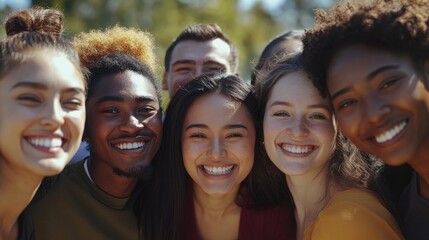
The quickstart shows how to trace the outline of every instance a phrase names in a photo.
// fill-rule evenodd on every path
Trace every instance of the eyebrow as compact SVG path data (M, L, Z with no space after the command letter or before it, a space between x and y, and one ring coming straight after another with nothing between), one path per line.
M382 72L394 69L398 69L400 67L397 65L385 65L387 66L383 66L377 69L376 69L370 73L369 73L365 79L368 81L370 81L375 78L378 74L382 73ZM344 88L331 95L331 99L332 101L341 95L347 92L351 91L351 87L347 87L345 88Z
M124 102L125 100L123 97L119 96L107 95L109 96L104 96L98 99L96 103L97 104L103 103L106 102ZM157 101L156 98L149 96L142 96L134 98L135 102L139 103L155 101L155 102Z
M319 104L313 104L308 106L308 108L320 108L325 109L329 111L330 109L330 107L325 104L321 103ZM270 105L269 107L277 106L278 105L286 106L290 106L291 108L292 104L288 102L278 101L276 101L271 104Z
M181 64L193 64L196 62L192 60L178 60L174 62L173 61L172 66L173 66Z
M35 82L20 82L18 83L14 85L13 85L12 89L14 89L20 87L25 87L39 89L44 90L48 89L48 86L44 84Z
M18 88L20 87L24 87L36 89L43 90L47 90L49 87L45 84L34 82L20 82L14 85L13 85L12 89ZM74 93L78 92L83 94L84 95L86 94L84 90L80 88L71 87L73 88L68 88L62 91L62 92L67 93Z
M247 130L248 129L245 125L239 124L230 124L223 128L228 129L236 129L238 128ZM187 126L185 130L187 130L193 128L201 128L208 129L208 126L205 124L189 124L191 125Z
M178 60L172 63L172 67L173 66L181 64L195 64L195 61L193 60L188 60L184 59L186 60ZM203 64L215 64L219 65L224 66L224 64L215 60L211 58L205 58L207 59L203 59Z

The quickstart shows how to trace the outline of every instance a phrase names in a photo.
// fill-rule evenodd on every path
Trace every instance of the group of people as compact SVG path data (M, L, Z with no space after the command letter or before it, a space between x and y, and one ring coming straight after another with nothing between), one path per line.
M429 0L377 0L340 2L328 10L317 9L314 26L304 31L294 30L276 37L264 49L249 82L238 75L238 50L217 24L189 24L166 50L162 80L156 76L159 66L154 52L155 40L149 32L119 26L77 34L70 43L62 37L64 17L61 11L34 7L13 13L5 22L6 38L0 42L0 190L0 239L330 239L425 239L429 234L429 103ZM162 109L161 89L168 91L170 100L166 109Z

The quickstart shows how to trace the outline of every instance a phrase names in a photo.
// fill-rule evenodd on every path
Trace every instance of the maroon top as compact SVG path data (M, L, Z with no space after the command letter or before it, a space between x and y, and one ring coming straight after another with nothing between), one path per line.
M296 239L295 234L295 221L293 218L292 207L289 203L281 205L281 206L264 210L254 210L246 208L241 208L239 228L238 240L259 240L263 239L280 240ZM196 222L193 197L188 195L187 201L187 205L185 209L185 240L201 240Z

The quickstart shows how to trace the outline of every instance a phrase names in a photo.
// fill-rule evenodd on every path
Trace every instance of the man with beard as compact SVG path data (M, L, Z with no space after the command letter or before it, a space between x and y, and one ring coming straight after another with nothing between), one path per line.
M77 36L74 42L83 66L88 69L87 118L84 137L89 144L90 156L68 167L57 177L45 181L34 201L29 208L24 219L26 234L35 239L138 239L137 219L133 209L139 182L150 174L150 164L159 147L162 133L162 116L160 91L153 70L155 66L152 37L148 33L133 29L115 27L104 31L94 31Z

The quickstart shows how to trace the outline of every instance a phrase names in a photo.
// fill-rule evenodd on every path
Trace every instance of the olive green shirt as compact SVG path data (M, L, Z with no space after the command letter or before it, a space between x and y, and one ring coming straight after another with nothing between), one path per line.
M26 239L46 240L55 239L128 239L126 240L138 239L138 232L137 219L133 211L134 198L116 198L99 189L89 178L85 172L84 167L84 161L81 161L66 167L63 172L59 175L42 190L44 193L30 205L24 214L22 230L22 236Z

